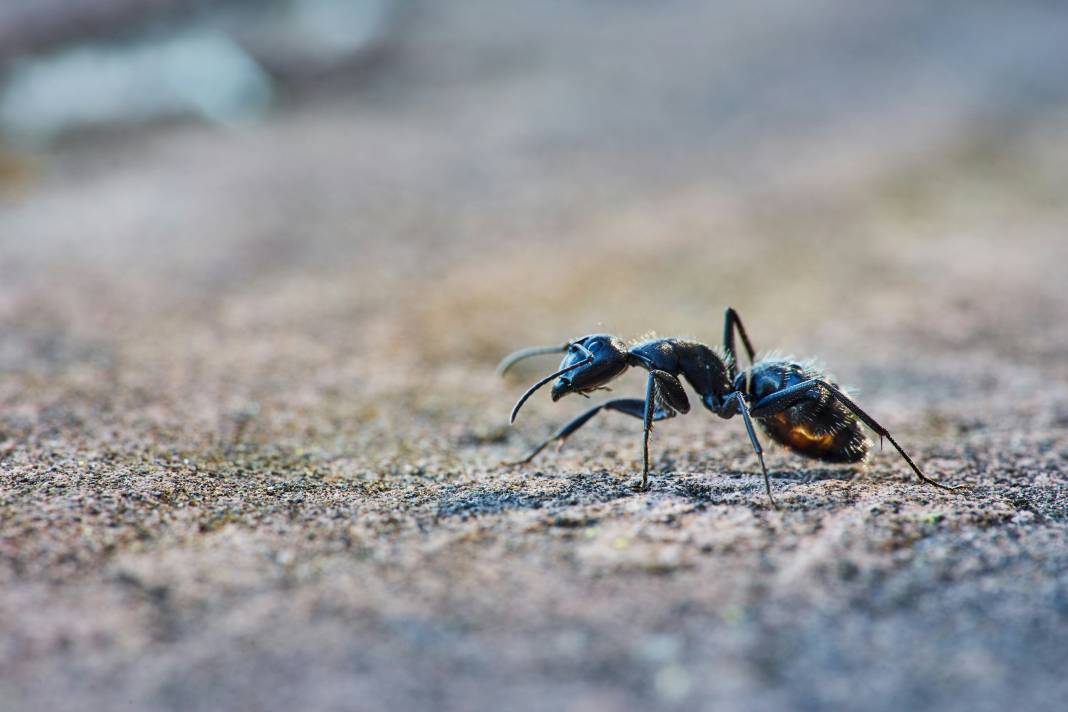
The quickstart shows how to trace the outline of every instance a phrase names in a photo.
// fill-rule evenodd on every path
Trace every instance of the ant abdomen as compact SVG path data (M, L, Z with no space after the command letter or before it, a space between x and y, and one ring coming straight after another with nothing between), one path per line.
M761 415L759 409L754 408L752 414L770 438L799 455L830 463L855 463L864 460L871 445L862 425L852 412L823 389L813 388L792 406L773 414ZM748 373L738 374L737 387L745 389L748 374L748 394L753 404L788 388L813 379L830 380L813 366L787 360L775 359L758 361Z

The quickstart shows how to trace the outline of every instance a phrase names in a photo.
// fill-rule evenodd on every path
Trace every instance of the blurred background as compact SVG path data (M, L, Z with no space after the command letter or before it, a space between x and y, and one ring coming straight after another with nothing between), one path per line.
M878 708L1054 709L1062 695L1068 584L1061 567L1068 402L1068 4L1051 0L961 2L486 0L5 0L0 5L0 354L0 635L0 692L24 704L208 708L235 702L344 708L352 694L375 705L478 708L483 679L519 708L623 709L653 705L846 705L860 693ZM639 551L663 577L619 557L620 526L650 532L675 525L643 509L574 514L594 502L633 501L622 485L638 453L633 423L605 418L532 478L496 467L586 405L534 399L516 430L503 427L514 397L552 363L531 363L506 384L492 377L494 362L512 349L591 333L685 335L716 344L727 304L739 309L758 348L820 356L938 477L986 486L983 505L918 504L885 532L867 518L915 499L893 457L877 456L875 478L900 477L856 500L828 497L835 484L789 480L809 464L778 452L768 460L797 518L772 519L763 512L751 454L739 427L692 416L657 431L658 468L707 487L649 495L654 506L722 507L711 540L670 542L683 565L663 564L662 539ZM590 530L577 560L570 540L527 529L537 509L616 526ZM963 531L991 553L976 564L956 542ZM828 574L852 556L863 575ZM933 548L922 562L908 558L920 539ZM262 690L271 679L287 680L287 692Z

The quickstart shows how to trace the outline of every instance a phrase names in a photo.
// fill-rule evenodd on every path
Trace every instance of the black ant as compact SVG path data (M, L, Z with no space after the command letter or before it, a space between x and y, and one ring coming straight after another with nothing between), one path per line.
M736 310L728 307L725 316L723 356L702 343L675 338L645 340L630 347L612 335L594 334L556 346L534 347L515 351L500 362L497 372L502 375L517 362L536 355L566 353L559 370L538 381L522 395L511 412L510 423L514 423L520 408L535 391L556 378L550 393L554 402L570 392L585 396L602 388L632 366L648 370L645 398L611 399L582 413L538 446L526 458L510 464L527 464L551 442L563 441L603 410L617 411L644 420L642 490L647 489L649 468L649 436L653 423L690 411L690 403L679 377L684 377L708 410L725 419L741 414L753 448L760 461L768 498L776 508L761 446L753 426L754 418L774 441L801 455L831 463L855 463L864 460L871 446L861 423L889 441L923 482L948 491L959 490L962 486L950 487L926 476L886 429L854 403L838 386L810 364L770 357L755 361L753 348ZM742 339L751 368L738 372L734 342L735 330Z

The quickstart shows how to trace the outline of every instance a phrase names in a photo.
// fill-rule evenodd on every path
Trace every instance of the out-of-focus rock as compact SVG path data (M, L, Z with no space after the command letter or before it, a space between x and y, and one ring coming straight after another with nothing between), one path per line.
M390 24L401 3L396 0L289 0L277 4L275 11L250 13L245 9L232 11L224 26L251 54L277 76L298 77L325 72L354 61L377 49L385 42Z
M119 2L73 3L73 9L87 13L86 37L55 44L72 33L59 12L61 3L30 11L0 13L0 38L15 34L20 27L28 28L30 40L22 41L24 57L0 52L0 62L9 64L6 78L0 85L0 136L17 145L38 145L82 128L137 123L174 116L192 116L215 123L230 124L260 117L270 105L274 79L320 73L350 62L380 43L396 3L392 0L278 0L258 4L233 0L198 6L179 2L154 4L147 8L127 7Z
M232 123L261 116L271 99L271 79L261 68L232 38L203 26L160 39L154 38L120 46L102 45L72 48L47 57L18 63L0 97L0 127L17 143L41 143L74 129L89 126L137 122L165 116L192 115L217 123Z

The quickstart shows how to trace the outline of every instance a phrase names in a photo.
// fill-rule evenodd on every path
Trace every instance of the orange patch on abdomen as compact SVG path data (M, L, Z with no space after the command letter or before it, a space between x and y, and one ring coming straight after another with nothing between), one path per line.
M815 435L800 427L796 427L788 432L787 436L792 447L801 450L808 450L812 449L823 451L831 448L834 444L835 439L833 435L828 433L820 435Z
M781 444L801 452L810 453L822 453L834 447L835 438L833 433L814 434L802 424L792 423L785 413L781 413L768 420L774 421L773 435Z
M863 458L864 452L863 440L856 442L857 434L853 432L854 427L845 427L839 430L820 433L813 432L807 424L796 422L785 412L762 420L762 424L768 435L780 444L802 455L829 462L854 462Z

